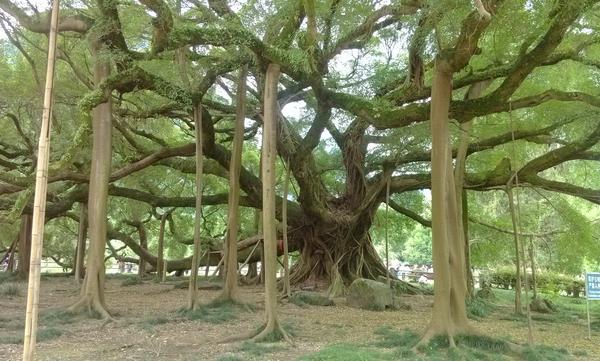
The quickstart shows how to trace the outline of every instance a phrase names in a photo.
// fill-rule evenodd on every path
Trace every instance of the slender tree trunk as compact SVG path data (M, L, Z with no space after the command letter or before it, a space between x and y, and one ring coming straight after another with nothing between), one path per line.
M144 250L148 250L148 246L147 233L144 225L140 222L137 227L139 237L140 247L144 249ZM144 277L146 273L147 263L144 259L140 257L138 265L138 276L140 279Z
M463 233L459 228L460 218L457 211L456 190L452 166L452 156L450 151L448 121L448 114L452 90L452 72L446 62L438 58L435 65L432 87L431 112L432 150L432 190L432 241L433 265L435 273L434 303L431 322L420 343L427 343L434 335L445 335L449 337L451 346L454 346L454 336L459 333L467 333L472 332L467 316L465 303L466 291L464 249Z
M164 252L164 240L165 226L166 222L169 212L165 212L161 217L160 225L159 230L158 247L157 254L156 281L163 281L163 275L165 271L166 273L165 267Z
M276 268L277 270L277 248L275 191L276 177L276 163L277 151L276 147L278 110L277 99L277 86L280 73L279 65L269 64L266 74L264 98L264 117L262 151L262 180L264 253L265 295L265 303L266 323L264 328L254 338L254 340L261 340L279 331L286 338L287 336L279 324L278 316Z
M196 165L196 175L195 179L196 197L195 211L194 232L194 244L192 260L192 264L189 287L188 308L194 310L197 306L197 291L198 287L197 282L201 241L201 226L200 226L202 210L202 205L201 201L202 193L203 159L202 124L202 106L198 103L194 108L195 133L196 139L196 153L195 157Z
M76 250L75 269L74 273L77 284L81 284L81 282L84 277L84 260L86 248L87 230L87 204L81 202L80 207L80 212L78 232L78 238Z
M467 297L471 298L474 292L474 283L470 263L470 250L468 230L468 202L466 189L464 187L464 181L466 170L466 166L467 154L470 141L470 132L472 124L472 119L459 124L460 134L454 174L456 191L455 190L457 211L459 215L459 231L463 234L465 255L465 261L467 288ZM471 86L465 98L470 99L480 98L485 90L491 82L489 81L481 81Z
M20 278L27 279L29 275L31 253L32 233L32 214L22 214L21 218L21 222L19 234L18 249L18 260L17 271Z
M89 245L86 266L86 275L82 286L80 300L70 307L71 311L85 310L98 313L104 318L112 319L106 308L104 294L105 272L104 256L107 239L107 223L108 189L111 166L112 146L112 104L110 94L106 94L107 101L96 106L92 112L92 127L93 133L92 160L90 177L88 203ZM92 55L95 60L94 69L95 85L101 84L110 74L110 64L104 57L98 54L101 45L95 41L92 45Z
M534 254L534 250L533 237L530 237L529 250L528 248L531 267L532 279L533 300L537 299L537 285L536 268Z
M514 205L514 199L512 187L511 185L508 185L506 190L508 197L509 205L509 209L511 216L513 228L514 241L515 253L515 269L516 271L515 276L516 280L515 287L515 314L523 314L521 295L522 297L521 276L521 262L520 251L521 247L520 243L520 236L517 225L518 224L516 211Z
M224 263L225 277L223 292L220 298L224 300L228 300L239 301L238 280L238 266L237 243L239 223L240 176L244 135L245 106L246 98L246 78L247 68L243 67L240 72L237 90L236 111L236 115L229 174L229 181L228 218L228 228L226 238L224 243L225 259Z
M58 0L53 0L52 7L48 51L46 79L44 95L42 121L38 146L33 216L31 228L31 251L29 265L30 265L24 335L23 360L30 361L34 359L36 342L39 296L41 265L46 207L47 188L51 127L53 92L56 46L59 6Z
M289 261L288 238L287 206L287 200L289 191L289 187L291 172L289 161L285 163L286 169L286 174L284 182L282 204L281 208L282 210L282 217L283 239L283 263L284 267L283 288L283 292L289 299L291 296L291 291L289 269Z

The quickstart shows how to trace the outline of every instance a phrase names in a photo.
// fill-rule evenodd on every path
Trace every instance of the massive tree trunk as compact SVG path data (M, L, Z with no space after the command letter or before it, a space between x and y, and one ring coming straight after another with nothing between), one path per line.
M32 221L32 214L23 214L21 217L21 222L18 239L18 260L17 271L20 278L27 279L29 274L30 262L31 249Z
M104 294L105 272L104 256L107 239L107 222L108 188L111 164L112 146L111 136L112 126L112 104L110 94L105 94L107 101L95 107L92 113L92 129L93 133L92 156L88 202L89 248L86 265L86 274L82 287L80 300L69 308L73 311L87 310L89 312L96 312L106 319L111 317L106 308ZM95 85L101 84L110 74L110 64L104 57L99 55L99 42L92 44L92 54L95 60L94 69Z
M450 151L448 121L448 114L452 91L452 70L448 63L442 59L438 58L435 65L432 87L431 114L432 150L432 179L432 242L433 264L435 275L434 304L431 322L421 342L425 342L435 335L444 335L449 337L450 344L454 345L454 335L471 332L466 311L465 299L467 290L466 283L463 234L459 228L459 216L457 211L456 192L452 166L452 156Z
M223 292L220 298L224 300L228 300L239 301L238 286L238 266L237 243L239 224L240 175L244 135L245 106L246 96L246 76L247 68L243 67L240 74L237 90L236 115L229 173L228 225L227 232L224 244L224 261L225 279Z

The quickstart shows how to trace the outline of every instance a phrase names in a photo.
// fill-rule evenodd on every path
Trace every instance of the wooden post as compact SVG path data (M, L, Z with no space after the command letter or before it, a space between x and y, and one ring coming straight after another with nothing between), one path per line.
M59 0L53 0L52 7L48 49L47 68L44 96L42 121L39 139L37 161L32 231L32 243L28 289L24 338L23 361L30 361L34 359L36 340L40 281L41 263L46 205L50 136L50 122L52 111L52 96L54 75L59 5Z

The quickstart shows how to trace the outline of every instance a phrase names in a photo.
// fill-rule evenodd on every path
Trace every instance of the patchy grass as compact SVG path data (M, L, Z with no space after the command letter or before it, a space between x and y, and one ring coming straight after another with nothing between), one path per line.
M299 361L345 361L349 360L358 361L381 361L394 360L396 359L392 353L382 351L375 348L358 346L353 344L338 344L327 346L315 353L303 356L299 358Z
M242 304L229 301L214 301L208 304L199 306L196 310L180 309L177 313L181 316L189 320L199 320L210 323L218 324L230 321L236 319L238 313L242 311L244 312L253 311L253 307L247 304Z
M403 331L396 330L389 326L384 326L375 330L375 334L382 338L373 344L378 347L388 348L403 347L411 347L415 345L419 340L419 336L413 331L407 329Z
M6 272L0 272L0 284L6 283L9 282L15 282L19 280L19 278L17 274L16 273Z
M527 347L524 351L522 355L524 361L561 361L570 359L568 351L564 349L560 348L554 348L547 346L539 345L541 346L537 346Z
M148 331L152 331L154 330L154 326L165 324L173 321L174 320L164 317L148 317L143 319L137 323L140 327L141 328Z
M6 283L0 284L0 296L11 297L16 297L21 295L21 289L19 284L17 283L12 282L8 282Z
M47 325L66 324L70 324L75 322L77 314L74 313L67 310L61 309L52 309L54 310L49 310L42 313L40 317L41 324Z
M239 349L240 352L243 352L249 355L255 356L259 356L264 355L268 353L279 352L285 349L280 343L273 344L269 344L264 342L257 342L247 341L243 342Z
M289 299L290 302L298 306L302 307L306 307L307 305L324 306L333 306L334 304L333 300L332 300L326 296L316 292L300 291L298 292L294 292Z
M127 276L129 277L125 277L121 283L121 286L124 287L136 285L139 285L144 283L143 279L140 278L136 276L135 277Z
M493 312L496 308L492 303L482 298L475 297L470 299L467 303L467 309L468 317L472 319L480 319L486 317Z
M237 356L230 355L226 355L226 356L219 357L216 361L244 361L245 359L237 357Z
M59 337L63 334L61 330L53 327L48 327L44 328L38 328L37 334L36 341L41 342L48 341ZM23 343L23 331L19 330L18 332L13 332L0 336L0 344L19 344Z

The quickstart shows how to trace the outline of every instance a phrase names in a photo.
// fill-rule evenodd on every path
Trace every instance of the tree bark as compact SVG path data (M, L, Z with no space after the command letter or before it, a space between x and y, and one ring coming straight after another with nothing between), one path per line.
M92 110L92 126L93 138L88 205L89 245L86 266L86 273L82 287L80 300L70 307L71 311L77 312L83 310L98 313L102 318L112 319L106 307L104 294L105 272L104 256L107 239L107 223L108 189L111 166L112 148L112 101L109 93L105 95L106 102L100 104ZM94 41L92 45L92 55L95 59L94 70L95 85L100 85L110 75L110 64L104 57L99 54L101 43Z
M30 264L32 235L32 214L23 214L21 217L21 224L19 232L18 251L18 258L17 271L20 278L27 279L29 275Z
M464 182L466 171L466 164L467 156L470 140L470 132L473 120L472 118L467 121L459 123L459 143L457 151L455 169L454 173L456 190L455 190L457 211L459 215L459 231L463 234L464 240L466 278L467 284L467 298L473 297L474 287L473 277L470 264L470 250L468 230L468 205L467 192L464 186ZM469 89L465 98L466 100L480 98L485 90L491 82L489 81L483 81L474 84Z
M161 217L159 230L158 247L157 254L156 281L163 281L163 274L167 271L165 270L164 249L164 240L165 226L166 222L169 212L165 212Z
M275 189L276 179L276 163L277 151L276 147L278 110L277 97L277 88L280 71L279 65L269 64L266 74L264 98L264 117L262 149L262 181L264 249L265 299L265 314L266 323L263 329L252 339L260 340L279 332L287 338L287 334L281 327L278 320L277 287L276 273L277 265L276 199Z
M75 269L74 274L77 284L81 284L81 282L85 275L84 268L84 260L86 248L87 232L87 204L81 202L80 207L80 212L78 232L78 238L76 250Z
M195 133L196 139L196 153L195 157L196 165L195 186L196 190L195 215L194 226L194 246L192 260L192 265L189 283L189 287L188 308L192 310L196 309L197 305L197 280L199 263L201 240L201 228L200 224L202 217L202 188L203 166L203 158L202 119L202 106L198 103L194 108Z
M229 189L228 212L228 228L224 244L225 262L224 267L225 277L223 292L220 298L224 300L228 300L239 301L238 280L238 266L237 243L239 224L240 176L243 146L246 93L246 74L247 70L244 66L240 72L237 90L236 111L236 115L229 173Z
M283 264L284 268L283 287L283 294L290 298L291 296L291 291L289 269L288 231L287 212L287 201L289 190L289 185L291 173L289 162L285 162L286 173L285 177L283 190L282 205L281 207L282 211L283 244Z
M449 336L450 346L454 346L454 336L461 333L470 333L472 330L467 318L465 301L466 291L464 249L464 241L462 232L459 228L460 218L457 211L456 188L453 175L451 150L449 142L448 117L449 107L452 94L452 69L444 60L437 58L435 66L432 87L431 113L432 153L431 191L432 195L432 242L433 264L435 275L434 302L431 322L421 342L427 342L435 335Z
M148 250L148 244L147 233L144 225L140 222L137 226L140 247L145 250ZM143 278L147 271L147 262L142 258L140 258L138 265L138 276L139 278Z

